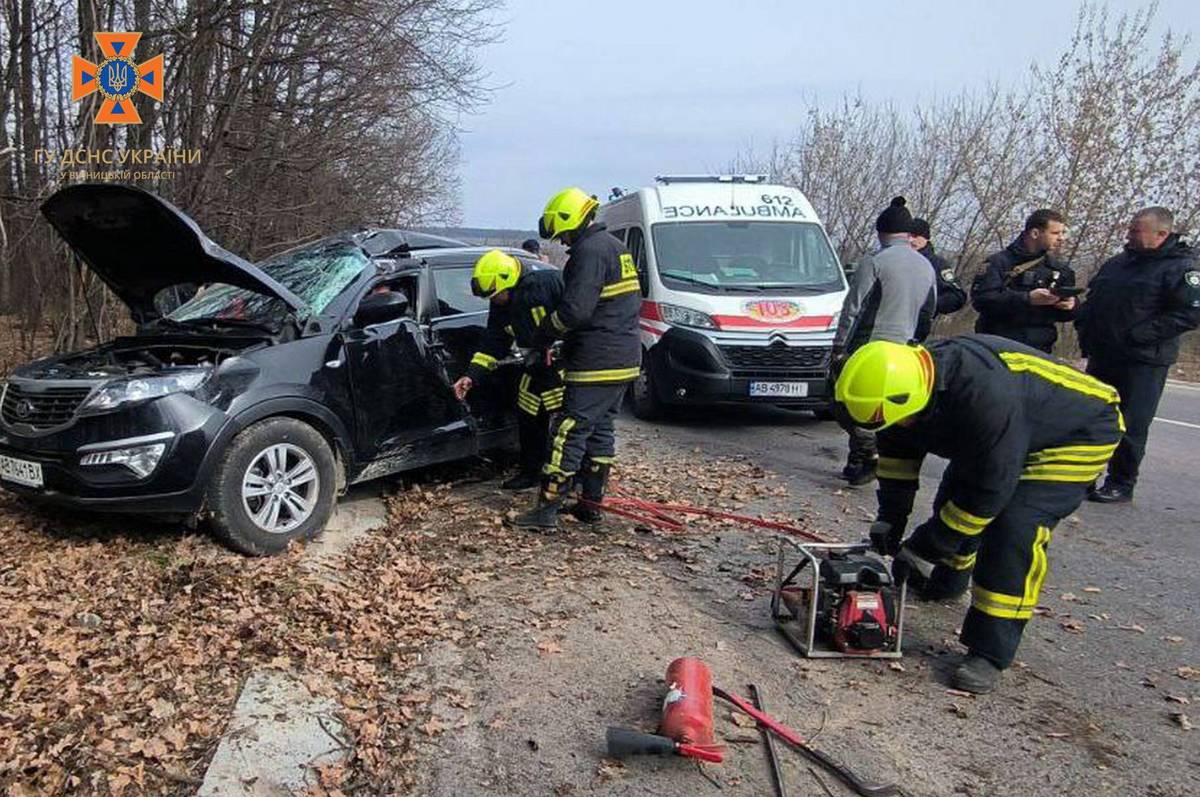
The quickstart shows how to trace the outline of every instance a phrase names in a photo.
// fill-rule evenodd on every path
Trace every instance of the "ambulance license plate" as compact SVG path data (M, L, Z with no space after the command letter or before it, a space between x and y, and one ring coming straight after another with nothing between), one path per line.
M0 478L31 487L43 487L42 464L0 455Z
M753 381L748 384L750 397L799 398L808 396L808 382L767 382Z

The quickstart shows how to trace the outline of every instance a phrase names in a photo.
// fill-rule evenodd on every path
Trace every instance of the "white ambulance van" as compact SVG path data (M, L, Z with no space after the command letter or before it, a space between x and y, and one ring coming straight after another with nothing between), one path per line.
M768 184L764 176L747 175L657 176L655 185L615 196L599 210L598 219L629 248L637 266L643 297L639 331L644 349L642 373L630 392L637 416L651 419L673 404L762 403L826 412L832 395L828 377L831 346L846 288L843 271L821 222L803 194L794 188Z

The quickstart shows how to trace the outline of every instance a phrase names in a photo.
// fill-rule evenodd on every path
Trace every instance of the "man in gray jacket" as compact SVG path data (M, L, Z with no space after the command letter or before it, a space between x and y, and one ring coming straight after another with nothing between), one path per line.
M929 333L936 307L936 290L933 272L924 256L910 247L910 237L913 221L904 197L896 197L875 221L881 249L863 257L859 262L843 305L833 345L833 379L843 360L868 341L883 340L899 343L923 340ZM853 424L842 423L849 435L849 455L842 475L851 485L858 486L874 481L878 458L874 434Z

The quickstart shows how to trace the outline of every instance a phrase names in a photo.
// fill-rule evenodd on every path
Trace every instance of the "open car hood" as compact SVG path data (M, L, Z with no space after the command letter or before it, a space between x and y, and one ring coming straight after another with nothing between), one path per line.
M164 288L181 284L225 283L281 299L296 311L305 312L305 303L295 294L249 262L229 252L208 239L194 221L172 204L142 189L112 183L71 185L56 192L42 204L41 212L73 250L130 308L135 321L143 323L159 316L152 299Z

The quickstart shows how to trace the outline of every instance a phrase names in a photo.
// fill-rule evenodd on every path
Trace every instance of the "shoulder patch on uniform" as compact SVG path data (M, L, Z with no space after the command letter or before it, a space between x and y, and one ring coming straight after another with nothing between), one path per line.
M944 281L949 282L953 282L955 279L955 274L953 269L948 268L941 271L941 276Z
M1200 271L1193 270L1185 273L1184 278L1188 285L1195 287L1200 287Z

